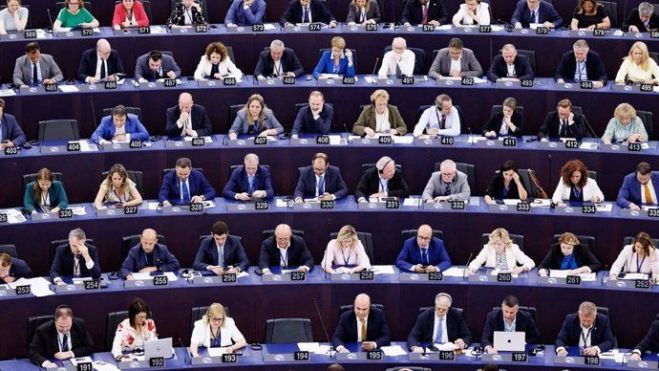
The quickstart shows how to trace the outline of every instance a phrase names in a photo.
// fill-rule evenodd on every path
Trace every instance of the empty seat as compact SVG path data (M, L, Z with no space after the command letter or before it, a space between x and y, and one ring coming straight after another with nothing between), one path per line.
M77 120L69 119L60 119L56 120L49 120L39 121L38 126L39 126L38 139L41 142L45 141L64 140L79 140L80 138L79 129Z
M265 343L270 344L294 343L303 342L312 342L313 338L311 324L311 320L307 318L277 318L266 320L266 336Z

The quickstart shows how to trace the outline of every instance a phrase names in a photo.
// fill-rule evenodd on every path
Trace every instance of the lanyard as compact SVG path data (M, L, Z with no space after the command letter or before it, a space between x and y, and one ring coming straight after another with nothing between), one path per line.
M210 346L211 348L216 347L221 347L221 328L218 328L217 334L213 332L212 328L209 324L210 336Z
M581 333L581 338L583 342L584 347L587 347L587 341L591 336L592 328L593 327L589 328L585 336L584 337L583 329Z
M70 334L70 333L67 332L65 335L64 333L61 340L58 332L57 337L58 344L60 348L60 351L62 352L66 351L64 349L66 346L67 352L69 348L68 343L68 338L70 338L70 336L66 336ZM66 340L66 341L64 340L65 338Z
M645 255L642 260L641 260L639 265L639 257L637 253L636 257L637 273L640 273L646 257Z
M344 265L348 266L349 264L350 266L350 261L351 251L348 249L341 248L341 253L343 257L344 261ZM345 250L348 250L348 254L346 258L346 256L344 253Z
M279 251L280 259L280 265L283 261L283 267L288 267L288 260L286 256L284 255L287 255L287 252L283 254L281 253L283 252Z

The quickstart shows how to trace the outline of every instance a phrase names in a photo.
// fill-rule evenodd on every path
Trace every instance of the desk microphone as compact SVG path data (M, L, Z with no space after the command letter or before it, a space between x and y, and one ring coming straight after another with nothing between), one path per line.
M183 343L181 338L179 337L178 339L179 343L183 348L185 350L185 354L184 363L187 364L189 359L191 363L191 358L192 358L187 347L185 347L184 343Z
M381 58L377 57L375 62L373 70L372 75L376 75L377 70L377 66L380 59Z
M54 26L53 20L51 14L51 12L49 8L46 9L48 17L50 24L51 30L54 31Z
M333 346L329 337L326 326L318 306L316 298L313 298L314 305L317 313L319 317L325 336L329 344L329 354L330 358L332 356Z
M498 18L497 17L496 21L501 24L511 27L515 28L514 27L511 23L510 23Z
M344 123L342 124L344 129L346 133L350 133L348 129L346 124Z
M598 135L597 135L592 127L588 121L589 120L584 119L585 124L587 127L589 131L593 137L594 138L598 138Z
M463 278L464 280L466 276L468 271L469 262L470 262L473 255L473 251L469 256L467 262L463 271Z

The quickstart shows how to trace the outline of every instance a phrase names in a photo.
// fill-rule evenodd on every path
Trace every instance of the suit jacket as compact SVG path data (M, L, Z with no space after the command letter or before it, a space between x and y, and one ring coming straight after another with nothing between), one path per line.
M16 59L13 76L13 83L17 85L32 85L32 70L33 66L31 61L27 55L24 55ZM63 81L63 74L55 61L51 55L42 53L39 62L39 67L41 71L42 80L48 79L52 79L58 82Z
M315 23L323 23L328 24L331 22L336 20L327 7L324 1L318 0L311 0L309 7L311 14L311 21ZM287 8L280 19L280 23L282 26L288 23L295 24L302 23L303 13L301 4L299 0L294 0L289 3Z
M407 339L407 344L410 349L415 346L419 346L419 343L434 343L433 334L435 315L435 308L430 308L419 314L413 328L410 332ZM453 342L458 339L462 339L465 343L465 347L468 347L471 341L471 334L463 318L462 314L458 309L450 308L446 315L446 321L447 335L449 342Z
M144 27L149 25L149 20L144 8L143 4L139 1L134 1L132 9L133 14L136 24L133 24L133 26ZM126 8L120 3L115 5L112 23L113 26L122 24L126 20L127 14Z
M184 26L185 24L185 7L182 2L178 2L174 8L173 8L169 18L167 21L167 26L171 28L173 25ZM202 10L197 10L196 6L191 6L191 12L192 24L194 25L207 23Z
M614 344L614 337L612 333L610 322L608 317L598 313L592 328L591 337L591 346L598 346L603 353L613 348ZM578 316L578 314L574 313L566 316L555 342L556 347L578 346L582 330Z
M324 175L324 190L328 193L333 194L337 200L347 196L348 192L347 187L341 175L339 167L328 165ZM301 172L294 193L294 198L302 197L305 198L310 198L315 197L316 185L316 177L311 165L304 168Z
M659 15L656 14L656 12L651 15L649 23L649 31L640 19L638 8L634 8L623 22L622 29L624 32L628 32L631 25L635 26L642 32L646 32L659 29Z
M518 53L513 63L515 69L516 77L521 80L532 79L534 78L534 73L527 57ZM500 78L507 77L508 70L507 69L507 65L501 54L497 54L494 58L487 75L492 82L496 82Z
M149 135L146 129L140 121L137 115L128 113L125 125L125 133L130 135L130 140L149 141ZM115 134L116 129L111 115L103 117L99 125L91 137L91 141L94 143L100 143L101 140L111 141Z
M372 104L365 107L361 113L357 121L353 126L353 133L364 136L364 128L369 127L375 131L377 126L376 121L376 112L373 104ZM397 107L389 104L387 107L389 111L389 121L391 129L396 129L399 135L405 135L407 132L407 127L401 116Z
M61 209L68 207L68 199L65 192L63 184L59 181L54 180L48 191L50 200L51 208L59 207ZM33 187L36 182L29 182L26 187L24 197L24 207L28 213L36 209L40 211L39 200L34 200Z
M225 269L229 266L238 266L241 271L247 271L249 267L249 261L241 242L240 238L229 234L223 247L223 261L220 265ZM201 243L194 259L193 268L198 271L205 271L209 265L218 266L218 255L217 246L212 236L204 239Z
M9 271L8 276L16 279L23 278L31 278L33 273L25 261L19 258L11 257L11 266ZM0 281L4 283L1 278Z
M461 172L456 170L456 174L449 187L449 196L451 201L455 200L468 201L471 193L467 175ZM444 195L445 184L441 178L441 174L438 170L437 172L433 172L429 180L422 193L422 198L424 201L428 201L436 197Z
M294 51L289 48L285 48L280 61L282 73L293 72L297 78L304 74L304 69ZM254 76L260 76L271 77L273 76L274 62L270 54L270 50L268 49L261 52L256 66L254 72Z
M637 346L633 349L639 350L643 355L646 351L650 351L655 352L659 350L659 320L653 322L650 328L645 336Z
M502 310L498 308L488 313L480 342L481 346L493 346L493 336L495 331L504 331L505 329ZM526 342L530 344L538 343L540 336L540 334L530 314L522 310L518 310L516 317L516 332L526 332Z
M247 110L243 109L237 112L236 117L229 130L230 134L232 132L238 134L253 134L257 135L261 132L267 129L276 129L278 135L284 133L284 129L275 116L272 110L265 108L265 117L263 121L259 123L259 128L258 133L253 133L256 127L250 125L247 119Z
M233 170L229 179L223 190L223 197L234 200L237 193L249 192L249 182L247 173L242 165ZM270 170L266 166L259 165L254 176L253 185L253 190L264 190L266 193L265 199L269 199L274 196L274 192L271 180Z
M318 63L313 71L313 77L317 79L321 74L326 73L330 74L333 73L334 62L332 58L331 51L324 51L322 54ZM339 68L337 74L349 77L355 77L355 67L353 62L353 65L349 65L348 59L346 57L342 57L339 61Z
M312 269L314 265L313 258L303 238L295 235L291 235L290 245L287 250L287 262L289 267L306 266L310 269ZM259 257L258 267L262 269L273 266L280 266L281 258L280 252L278 248L274 234L262 242Z
M623 183L619 191L616 202L619 207L624 208L629 208L630 203L633 203L640 207L642 203L641 185L636 176L636 172L634 172L625 176ZM656 196L659 197L659 172L655 171L651 175L651 180Z
M0 128L2 132L2 139L5 140L5 139L10 140L14 143L15 146L19 146L23 145L26 141L26 136L17 122L16 118L12 115L7 113L3 113L0 117Z
M368 10L366 13L366 20L373 20L379 24L381 16L380 11L378 4L376 0L368 0ZM348 12L345 23L353 22L358 23L361 15L361 9L358 9L350 3L348 7Z
M503 113L499 112L490 117L488 121L483 127L481 131L484 134L489 131L494 131L499 137L499 132L503 118ZM513 133L509 128L508 134L512 136L518 137L522 137L523 126L524 122L522 114L515 110L512 115L511 119L512 123L516 126L516 130Z
M371 194L379 193L380 177L378 169L374 166L365 171L358 184L355 191L355 198L358 199L362 197L368 198ZM395 169L394 176L388 180L388 197L398 197L405 198L409 196L409 191L408 186L399 169Z
M371 341L375 342L378 348L390 344L390 331L383 311L379 309L371 307L367 319L367 331L366 341ZM332 343L336 348L340 345L345 346L346 343L352 343L357 342L358 337L357 322L356 316L353 310L342 313L332 338Z
M59 342L56 328L53 320L49 320L37 328L35 332L29 348L29 357L32 362L39 366L45 361L54 358L54 354L60 351L58 342ZM72 326L70 330L71 348L70 350L74 353L75 357L82 357L92 355L94 344L91 336L87 330L85 322L81 319L77 318L73 318Z
M560 137L560 119L557 111L550 111L545 117L542 125L537 135L540 138L550 137L551 138L556 138ZM568 126L566 130L566 137L571 137L576 138L577 141L581 141L583 137L588 137L587 124L587 120L583 114L574 113L573 124Z
M149 81L154 81L160 78L167 78L167 73L173 70L177 78L181 76L181 70L172 56L166 54L162 54L161 64L162 76L159 76L150 69L149 64L149 53L146 53L138 57L135 67L135 79L143 78Z
M400 269L408 272L413 270L413 266L417 264L423 264L421 252L417 242L416 236L408 239L403 243L403 247L396 260L396 266ZM449 269L453 265L442 240L433 236L428 247L428 261L429 265L436 266L442 271Z
M193 130L197 131L198 136L208 136L212 134L212 126L204 106L197 104L193 104L191 111L192 127ZM166 126L165 131L168 136L173 137L180 137L182 129L179 128L176 123L181 113L180 109L177 104L176 106L168 108L166 114Z
M50 271L50 278L52 282L56 277L73 276L74 266L74 256L68 243L57 247L55 255ZM89 251L90 256L94 262L94 267L90 270L87 269L84 258L80 256L79 261L80 277L91 277L94 279L100 279L102 271L96 247L86 243L85 246L87 246Z
M82 54L78 70L78 80L84 82L87 77L91 76L91 77L95 76L97 64L97 53L96 48L85 50ZM108 75L112 75L118 73L125 73L124 67L117 51L112 48L111 53L106 62Z
M246 26L263 23L263 18L265 14L267 5L264 0L255 0L248 9L244 9L243 1L239 0L232 2L224 21L225 24L235 24L239 26Z
M538 23L543 23L548 21L554 24L555 28L561 27L563 23L563 19L562 18L551 4L542 0L538 9L537 8L538 16ZM528 28L530 23L535 23L535 19L531 19L531 12L527 4L526 0L520 0L517 4L516 8L511 19L511 24L515 25L517 22L521 23L523 28Z
M597 52L589 50L586 57L586 73L589 81L603 81L605 84L608 79L608 76L601 58ZM577 63L573 51L564 53L554 76L556 80L561 79L565 81L574 81Z
M476 58L472 50L467 48L463 48L460 62L461 66L461 76L465 77L479 77L483 75L483 71L482 67ZM429 72L430 77L438 79L442 76L449 76L451 65L451 57L449 53L449 47L440 49L431 66Z
M129 250L129 252L120 269L120 275L124 280L129 275L133 273L138 272L142 269L149 266L154 266L158 267L158 270L164 272L172 272L176 273L180 268L180 265L176 257L169 251L165 245L158 243L154 246L153 253L152 265L147 265L147 258L140 242Z
M179 180L174 169L172 170L164 176L160 191L158 200L161 203L166 200L175 205L181 204L181 199ZM212 200L216 195L215 190L200 171L193 168L188 178L189 193L191 198L198 195L203 195L206 200Z
M423 23L423 12L422 7L418 0L407 0L404 7L401 19L401 23L409 23L414 25ZM429 6L427 18L428 22L435 20L442 24L448 23L448 15L447 8L443 0L429 0L427 4Z
M601 264L590 250L586 246L578 245L574 247L573 254L577 268L584 266L588 266L592 272L596 272L601 268ZM559 270L561 266L564 256L561 250L560 243L553 243L547 254L537 268L542 269Z
M317 120L314 120L312 112L308 105L301 108L298 112L291 131L292 135L303 133L315 133L323 135L328 135L332 128L333 112L333 107L327 104L323 104L323 108Z

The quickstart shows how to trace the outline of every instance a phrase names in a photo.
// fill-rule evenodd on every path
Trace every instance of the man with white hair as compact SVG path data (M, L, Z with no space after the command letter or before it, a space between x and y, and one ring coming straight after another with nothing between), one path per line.
M78 79L83 82L93 84L102 81L117 81L121 76L119 75L125 75L125 71L119 55L117 51L111 48L110 43L105 39L98 39L95 49L88 49L82 54L78 70Z
M269 49L261 52L253 74L259 79L264 79L268 77L280 78L289 76L298 77L304 74L304 69L295 53L292 49L285 47L284 43L280 40L275 39L271 43Z
M577 346L583 349L583 355L590 356L597 356L604 352L608 351L614 347L614 338L608 316L597 313L597 307L594 303L587 301L583 301L580 305L577 313L568 314L565 319L555 342L557 355L562 356L568 355L567 347L572 346Z
M230 178L223 190L223 197L234 200L247 201L251 201L261 199L271 199L274 195L274 191L272 185L270 171L268 167L259 164L259 157L253 153L248 153L244 158L244 165L238 166L233 170Z
M447 293L441 292L436 295L433 308L428 308L418 315L416 322L407 339L407 345L412 352L419 353L425 352L420 343L433 344L444 344L449 343L454 344L457 350L464 349L468 347L471 340L471 334L464 320L461 310L451 307L452 303L452 297Z
M602 88L608 79L607 73L601 58L597 52L590 50L587 42L583 39L579 39L573 45L573 51L565 53L562 57L555 74L556 81L560 83L569 82L593 81L593 88Z
M519 55L514 45L512 44L506 44L501 48L501 53L495 56L488 72L488 77L493 83L500 79L504 80L513 81L528 80L534 78L534 73L527 57L523 55Z
M422 194L422 198L424 202L438 202L461 201L468 201L471 193L468 181L468 176L464 173L457 170L456 164L453 160L447 159L440 164L440 170L432 173L430 178Z
M264 275L268 275L272 274L272 267L278 267L288 269L295 267L298 272L308 272L313 268L314 264L313 259L307 246L303 238L293 234L290 226L286 224L278 224L273 235L267 238L262 242L259 257L258 265Z
M386 78L389 76L394 76L398 77L405 76L413 76L415 63L415 54L407 48L406 40L401 37L395 37L392 42L392 50L385 53L382 59L382 64L378 72L379 78Z
M633 9L625 20L622 26L622 30L626 32L630 32L634 33L655 31L659 30L659 15L654 13L654 5L647 2L643 2L639 4L638 8Z
M371 198L376 199L386 197L396 197L405 198L409 196L409 189L400 169L397 168L394 160L388 156L383 156L376 162L375 166L370 168L365 171L358 184L355 191L355 197L358 202L368 202Z

